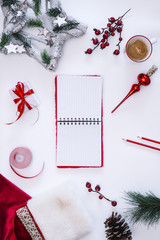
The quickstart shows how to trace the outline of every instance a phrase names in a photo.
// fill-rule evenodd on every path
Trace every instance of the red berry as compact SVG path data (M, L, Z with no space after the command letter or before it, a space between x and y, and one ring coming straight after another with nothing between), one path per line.
M93 39L93 44L97 45L99 41L97 40L99 39Z
M124 40L120 37L119 40L120 41Z
M100 200L104 198L103 197L101 194L99 197Z
M115 31L114 30L114 27L110 27L109 30L111 32Z
M113 201L111 202L112 206L116 206L117 204L117 202L115 201Z
M120 20L118 20L117 23L117 25L120 25L118 26L122 25L122 21Z
M119 53L120 53L118 49L117 49L113 52L115 55L119 55Z
M100 35L100 30L96 30L95 33L96 35Z
M92 192L92 189L90 188L87 190L90 192Z
M108 34L104 34L103 37L105 39L109 38L108 37Z
M105 42L105 39L102 39L101 42Z
M95 188L96 191L100 191L101 189L99 185L98 184Z
M115 18L113 17L112 17L108 20L112 23L116 22L115 21Z
M101 43L100 47L102 48L100 49L104 49L106 46L106 44L105 43Z
M120 27L118 27L117 30L117 32L120 32L118 33L122 32L122 28Z
M111 25L111 23L108 23L107 26L110 27Z
M116 34L113 32L112 31L111 36L114 36Z
M91 54L92 53L92 49L90 48L88 49L86 49L88 50L84 52L87 54Z
M87 182L86 185L87 188L91 188L91 183Z
M108 33L107 29L104 33L107 34L108 34Z
M106 46L109 46L109 44L110 43L106 42Z

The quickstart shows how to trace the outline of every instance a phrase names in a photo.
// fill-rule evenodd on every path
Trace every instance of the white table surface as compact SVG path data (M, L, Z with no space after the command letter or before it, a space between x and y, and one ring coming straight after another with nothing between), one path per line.
M129 190L136 191L143 193L150 191L160 197L160 189L159 185L160 175L160 152L123 142L121 138L126 138L137 140L138 135L160 140L160 68L151 78L151 84L146 87L141 86L141 91L128 99L113 115L110 111L116 106L129 91L133 83L137 83L137 75L142 72L146 73L150 67L154 64L160 67L160 4L159 0L146 1L142 0L129 1L125 0L118 1L94 0L62 0L62 4L67 13L72 16L88 25L88 29L86 34L80 38L70 40L65 44L62 57L55 73L46 70L34 60L25 55L0 55L0 71L1 75L0 86L0 107L1 111L0 118L0 173L26 192L32 196L39 194L61 182L68 181L72 182L76 187L83 202L91 216L93 223L92 232L82 240L101 240L105 239L104 227L103 223L113 210L123 213L126 208L126 204L123 198L124 192ZM55 161L55 124L54 81L54 77L58 74L99 74L103 76L104 80L104 167L99 169L57 169ZM94 37L92 28L100 28L106 26L108 17L119 17L131 7L131 11L124 17L124 29L122 33L123 40L121 46L122 51L128 38L136 34L140 34L145 35L150 38L156 37L158 41L153 47L153 53L149 60L143 63L134 63L127 59L123 51L118 57L112 54L117 42L118 35L112 38L112 42L108 48L102 51L97 49L92 55L85 55L84 52L88 47L92 47L91 38ZM10 97L8 90L14 86L18 81L29 81L36 93L40 101L39 110L39 120L35 125L31 125L36 118L37 114L35 110L25 113L19 121L10 126L4 124L14 119L16 108ZM9 166L9 156L14 147L24 146L29 148L33 152L34 167L35 171L40 169L42 162L45 161L45 168L43 173L39 177L29 180L22 179L13 173ZM142 225L134 225L130 224L134 240L160 240L160 226L147 228L149 227ZM85 187L86 181L90 181L93 185L100 184L102 188L102 193L108 197L117 201L118 205L114 208L104 200L99 200L97 195L93 193L88 193ZM0 26L2 30L3 18L2 13L0 15Z

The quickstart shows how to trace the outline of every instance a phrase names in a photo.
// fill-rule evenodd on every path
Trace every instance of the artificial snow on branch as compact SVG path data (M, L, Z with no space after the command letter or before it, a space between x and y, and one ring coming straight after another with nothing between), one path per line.
M65 41L73 37L78 37L83 35L86 31L87 27L82 23L67 15L65 11L62 9L61 4L59 0L45 0L45 10L41 0L0 0L0 4L4 15L4 26L3 31L1 35L0 42L0 52L7 54L12 52L8 50L10 45L15 45L15 48L18 48L19 46L23 46L26 54L36 60L47 69L55 71L57 66L58 61L62 54L63 45ZM33 28L34 34L29 33L29 28ZM28 15L29 9L30 9L33 15ZM59 21L63 21L63 23L59 23ZM41 48L38 43L41 43Z

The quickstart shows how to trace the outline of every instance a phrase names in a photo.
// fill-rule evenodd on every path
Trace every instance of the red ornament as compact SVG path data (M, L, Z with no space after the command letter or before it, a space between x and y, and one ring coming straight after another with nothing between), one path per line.
M105 39L109 38L108 37L108 34L104 34L103 37Z
M135 93L139 91L140 91L140 87L141 85L146 86L148 86L150 84L150 80L149 76L151 76L157 69L157 67L156 66L152 66L152 67L148 72L147 74L142 73L138 75L138 82L140 83L136 84L133 84L130 91L129 92L123 100L113 109L111 113L113 113L125 100Z
M111 36L114 36L116 34L113 32L112 31Z
M107 27L110 27L111 25L111 23L109 23L108 22Z
M120 37L119 40L120 41L124 40Z
M109 46L109 44L110 43L106 42L106 46Z
M92 189L90 188L87 190L90 192L92 192Z
M108 33L107 29L104 33L107 34L108 34Z
M105 39L102 39L101 42L105 42Z

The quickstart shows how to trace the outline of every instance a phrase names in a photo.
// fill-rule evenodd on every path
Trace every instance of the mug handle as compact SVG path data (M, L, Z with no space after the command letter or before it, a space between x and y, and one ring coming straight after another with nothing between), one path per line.
M152 38L151 40L150 38L150 42L153 44L154 44L158 41L157 40L156 38Z

